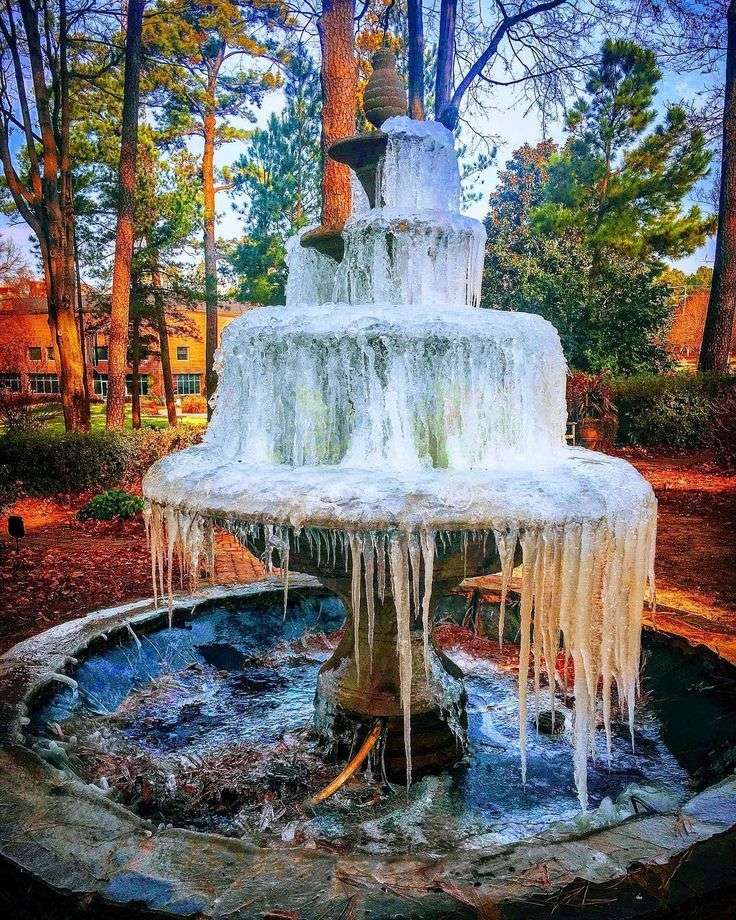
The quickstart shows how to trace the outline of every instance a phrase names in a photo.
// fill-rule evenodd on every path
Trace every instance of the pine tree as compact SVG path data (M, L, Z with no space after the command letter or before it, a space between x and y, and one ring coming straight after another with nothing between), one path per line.
M295 231L319 217L321 168L320 125L321 98L318 72L303 47L298 47L290 59L284 89L286 105L280 114L272 114L265 128L253 132L246 151L233 166L233 188L245 221L245 236L234 246L229 258L238 282L238 298L260 304L283 302L285 279L285 246L287 238Z
M661 75L653 52L625 40L605 41L600 62L587 79L587 97L578 100L568 116L567 125L570 137L564 149L552 162L543 201L533 216L539 230L557 235L578 232L593 253L593 270L598 271L611 251L645 261L667 257L678 258L693 252L715 230L712 216L704 216L696 205L684 212L681 205L698 181L707 175L711 155L701 130L689 126L684 110L679 105L668 106L663 122L645 134L657 117L652 105Z

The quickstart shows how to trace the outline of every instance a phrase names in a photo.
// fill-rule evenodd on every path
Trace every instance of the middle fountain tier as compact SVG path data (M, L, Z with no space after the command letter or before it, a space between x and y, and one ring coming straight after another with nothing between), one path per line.
M462 755L465 721L462 676L431 642L434 603L467 577L500 572L504 596L513 570L521 564L519 699L521 774L525 773L528 686L554 710L558 651L562 644L574 669L574 757L579 799L586 804L586 765L599 712L610 742L613 697L633 725L644 593L651 584L657 506L649 484L625 461L566 446L565 360L555 328L538 316L478 309L485 236L482 224L459 214L460 182L452 135L440 125L397 117L383 123L387 149L379 164L375 207L369 209L356 190L354 211L344 230L345 252L342 262L292 242L286 306L254 309L230 325L223 335L214 415L202 444L158 461L144 480L156 577L164 594L176 555L196 571L212 554L214 525L228 529L254 552L283 569L312 573L342 598L349 612L342 641L319 675L316 726L337 751L381 720L388 772L410 775L442 768Z

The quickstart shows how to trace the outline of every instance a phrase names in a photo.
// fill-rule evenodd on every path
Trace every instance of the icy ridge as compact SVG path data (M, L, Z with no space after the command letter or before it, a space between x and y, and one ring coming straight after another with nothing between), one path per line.
M225 330L219 364L219 384L214 415L205 442L220 449L225 457L263 463L302 465L343 463L348 466L381 466L399 470L438 467L457 469L481 468L504 458L557 452L562 448L566 414L564 399L565 364L556 330L538 316L471 310L448 311L423 305L410 312L398 314L390 305L360 305L348 310L338 305L296 308L264 308L250 312Z

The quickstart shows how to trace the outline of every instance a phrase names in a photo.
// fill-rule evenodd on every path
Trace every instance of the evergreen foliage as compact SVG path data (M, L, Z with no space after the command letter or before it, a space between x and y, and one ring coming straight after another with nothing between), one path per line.
M663 272L665 257L678 257L694 251L714 229L714 220L695 207L683 212L682 202L707 171L710 156L701 131L690 127L681 108L669 106L662 123L646 134L656 117L652 107L660 75L654 54L627 41L606 41L599 64L587 81L587 97L576 102L568 118L569 139L561 150L547 140L533 148L525 145L515 152L492 195L487 221L488 245L484 282L484 306L541 313L558 328L569 364L578 370L624 373L661 369L669 363L664 343L671 306L672 288Z
M236 278L238 298L246 301L267 304L283 302L286 277L285 255L287 238L319 216L321 168L320 128L321 98L319 76L312 60L303 47L298 47L290 58L284 87L285 105L281 113L271 115L265 128L253 131L246 150L233 167L233 186L245 223L244 237L235 244L230 253L231 268Z

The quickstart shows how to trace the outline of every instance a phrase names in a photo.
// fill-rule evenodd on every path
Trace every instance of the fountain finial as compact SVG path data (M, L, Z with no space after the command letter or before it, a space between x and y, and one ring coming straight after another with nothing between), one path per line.
M393 51L388 48L382 48L373 55L372 61L373 71L364 90L364 109L367 119L374 127L379 128L390 117L405 115L407 111L407 102L404 81L398 73L396 57Z

